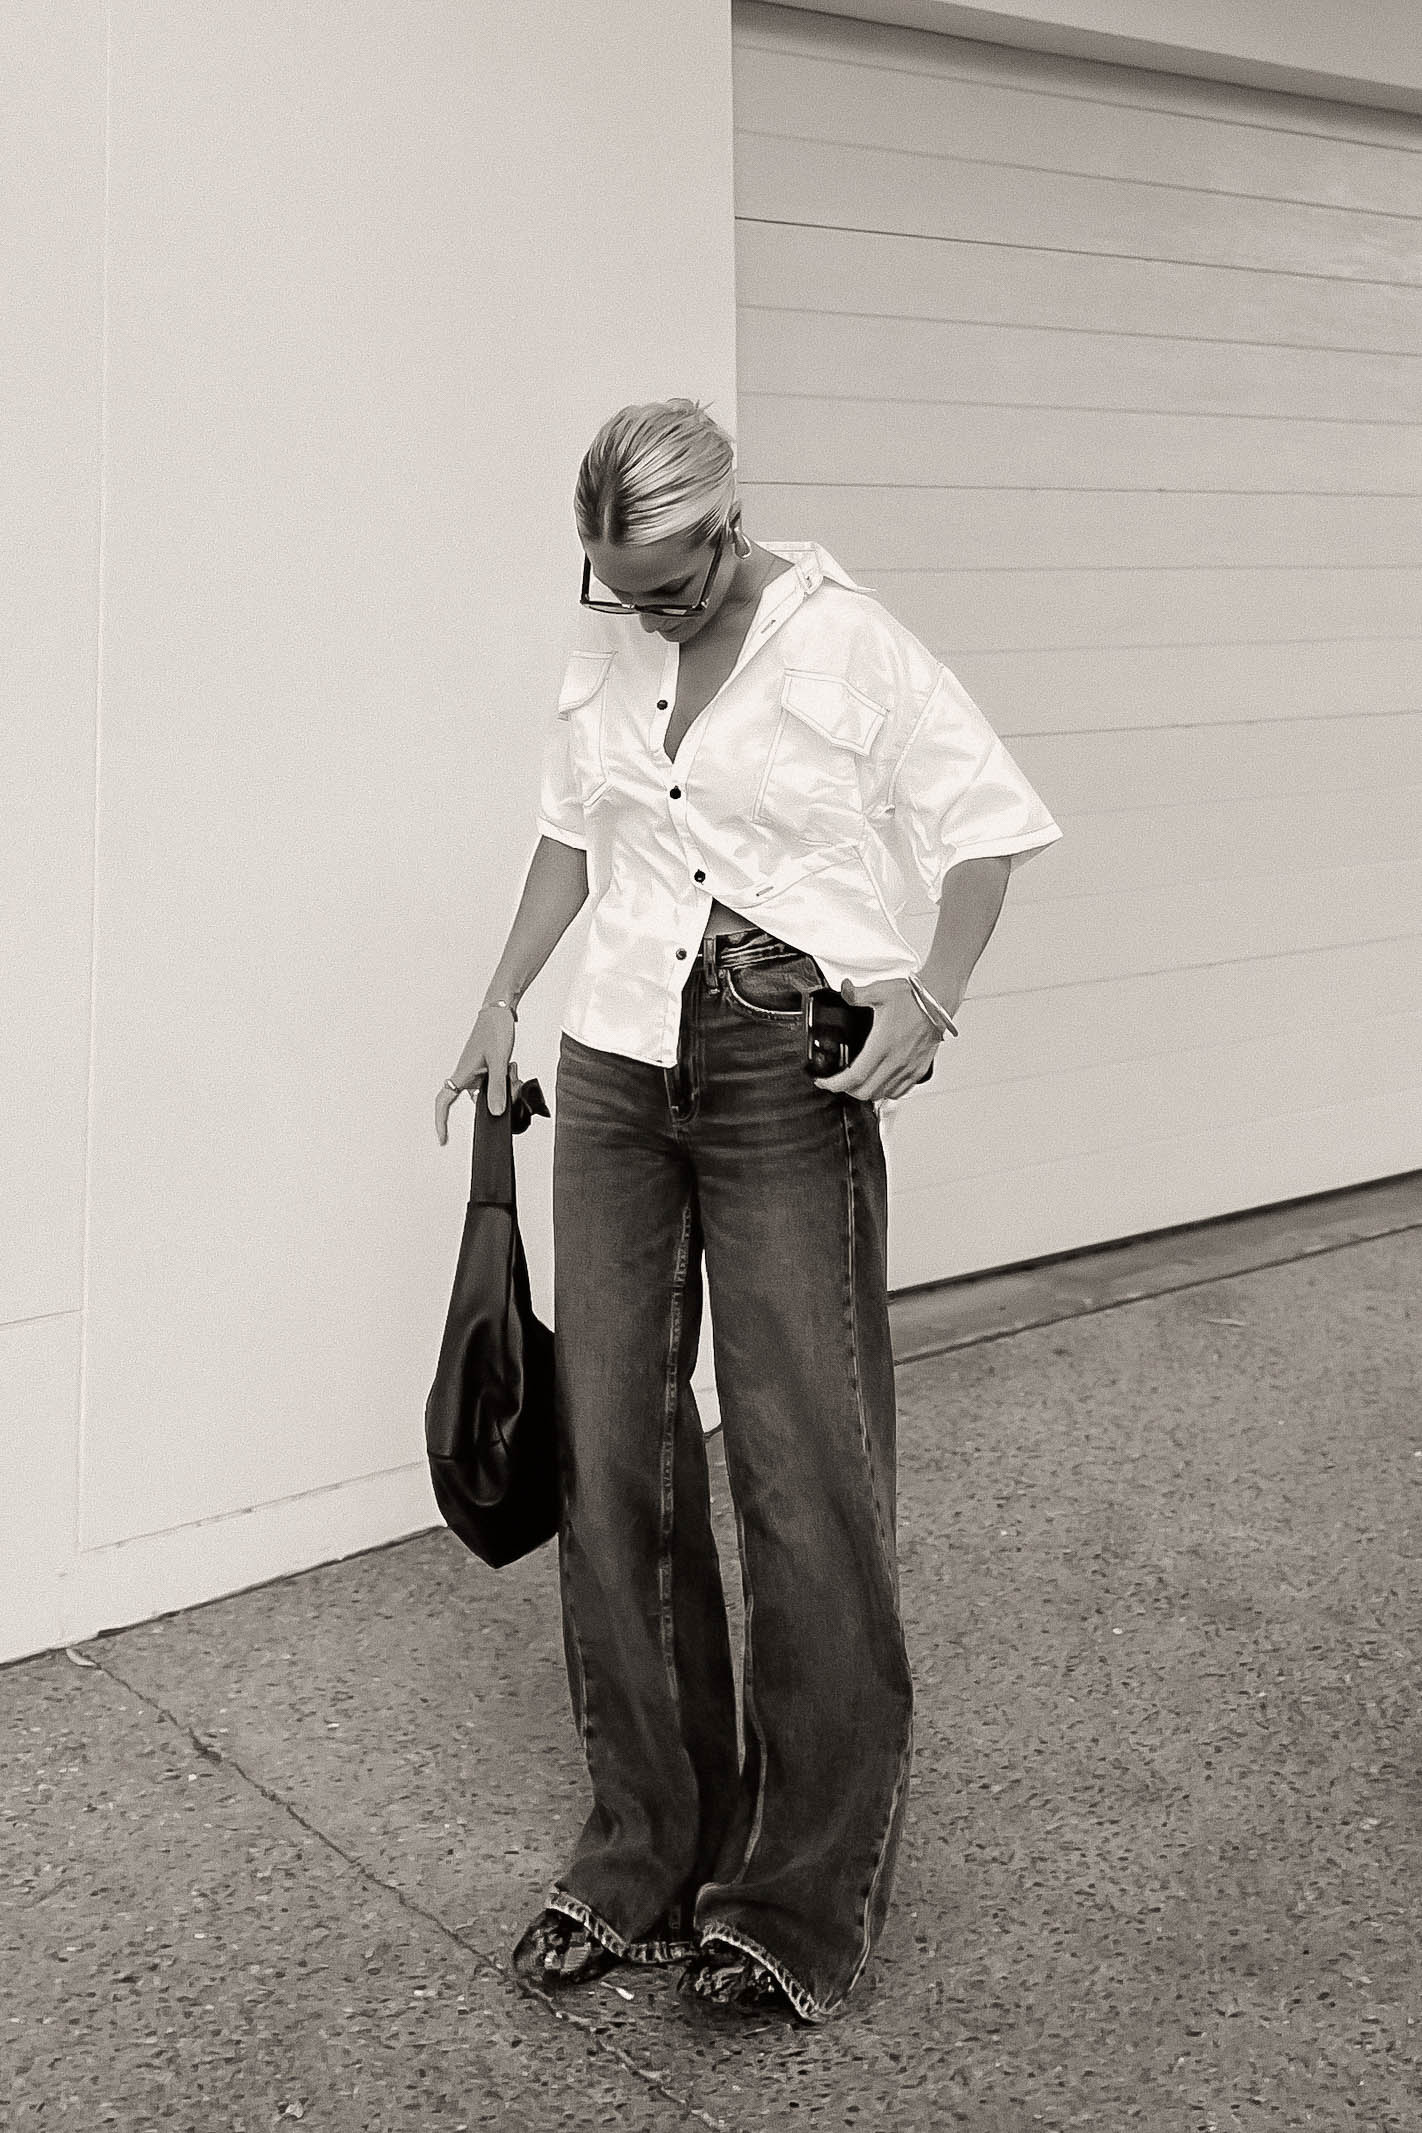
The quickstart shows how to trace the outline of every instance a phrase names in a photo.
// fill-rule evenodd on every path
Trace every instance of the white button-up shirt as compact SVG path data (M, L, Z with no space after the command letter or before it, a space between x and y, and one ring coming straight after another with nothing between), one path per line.
M831 987L848 975L859 985L916 972L921 963L899 927L915 875L935 901L949 868L966 858L1007 854L1014 867L1062 835L1043 803L955 676L816 543L761 543L794 566L768 583L730 676L687 729L674 763L662 747L676 705L679 647L627 617L584 611L545 744L537 827L549 837L587 851L591 920L562 1027L582 1043L666 1067L676 1063L682 990L715 899L817 959Z

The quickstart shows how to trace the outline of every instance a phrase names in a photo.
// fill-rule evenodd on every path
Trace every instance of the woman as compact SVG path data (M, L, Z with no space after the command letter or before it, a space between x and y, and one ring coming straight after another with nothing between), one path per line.
M441 1143L451 1102L486 1076L491 1111L506 1102L518 1001L592 890L591 925L565 1013L558 1070L554 1166L555 1324L565 1489L560 1561L565 1651L594 1805L567 1867L513 1953L516 1971L564 1990L624 1962L684 1963L683 1987L717 2004L822 2020L858 1980L884 1921L905 1805L911 1752L911 1680L900 1621L894 1546L895 1405L886 1284L886 1180L877 1107L925 1079L999 913L1010 869L1061 831L950 672L815 543L755 543L745 533L730 438L690 400L625 407L603 424L581 464L573 503L582 546L584 623L546 740L536 849L509 937L458 1065L435 1103ZM716 1372L744 1586L743 1757L693 1379L705 1262ZM804 1070L803 996L826 983L874 1009L869 1039L845 1071L814 1079ZM912 868L941 904L923 967L896 925Z

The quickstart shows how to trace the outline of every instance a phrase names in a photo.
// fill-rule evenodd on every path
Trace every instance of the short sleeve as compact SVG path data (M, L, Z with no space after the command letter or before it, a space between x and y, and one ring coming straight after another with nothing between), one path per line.
M1014 867L1062 836L1061 830L981 711L947 668L942 666L891 775L886 799L930 896L936 901L950 867L969 857L1010 856Z
M568 720L556 715L550 722L544 739L536 826L542 833L559 842L587 851L589 841L570 754L570 738Z

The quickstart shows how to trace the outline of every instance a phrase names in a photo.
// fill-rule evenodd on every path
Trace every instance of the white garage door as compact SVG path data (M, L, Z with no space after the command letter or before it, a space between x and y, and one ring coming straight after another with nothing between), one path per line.
M1066 835L1020 873L933 1081L894 1122L894 1286L956 1275L1416 1168L1422 1154L1422 123L1406 118L749 4L735 14L740 454L749 526L763 538L817 538L960 675L1039 788Z

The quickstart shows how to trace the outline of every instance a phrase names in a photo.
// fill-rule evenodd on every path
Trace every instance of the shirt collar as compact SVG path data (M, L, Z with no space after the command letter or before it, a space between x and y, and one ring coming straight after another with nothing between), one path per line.
M803 597L809 597L826 578L850 590L865 591L871 590L857 583L820 544L813 542L789 542L764 540L759 545L792 564L794 578Z

